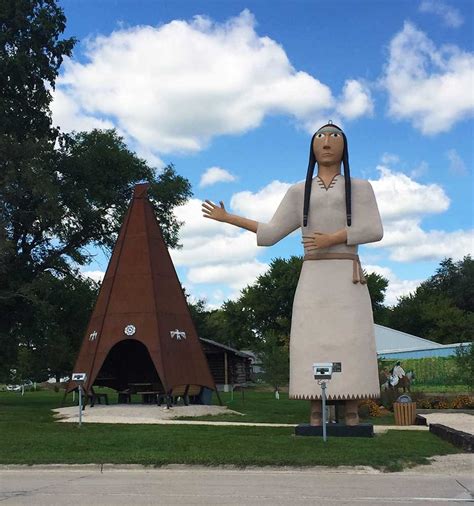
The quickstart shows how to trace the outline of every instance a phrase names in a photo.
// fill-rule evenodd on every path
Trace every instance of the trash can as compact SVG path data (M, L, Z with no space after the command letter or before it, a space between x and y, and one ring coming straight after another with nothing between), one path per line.
M203 387L199 396L199 404L207 405L211 405L212 403L212 396L213 392L214 391L209 388L205 387Z
M404 426L409 425L414 425L416 417L416 402L412 402L412 399L407 395L401 395L393 405L394 409L395 420L395 424Z

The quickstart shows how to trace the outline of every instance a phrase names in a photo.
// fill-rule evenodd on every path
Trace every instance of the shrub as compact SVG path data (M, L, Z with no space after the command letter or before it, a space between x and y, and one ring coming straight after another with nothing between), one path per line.
M383 407L379 405L374 401L370 399L362 401L359 405L359 415L363 418L367 418L368 416L372 417L376 417L383 416L387 414L387 410Z
M467 395L460 395L453 399L453 400L451 404L452 408L455 409L474 409L474 397L471 397Z
M367 404L363 403L360 403L358 407L358 413L360 417L360 418L365 419L369 417L370 416L369 407Z
M382 391L380 401L384 408L390 411L393 411L393 404L399 396L400 394L396 392L397 391L391 389L387 389Z
M415 402L417 402L417 408L422 409L432 409L432 403L430 399L421 399Z
M450 406L449 402L445 399L439 398L437 398L432 401L432 409L448 409L451 407Z

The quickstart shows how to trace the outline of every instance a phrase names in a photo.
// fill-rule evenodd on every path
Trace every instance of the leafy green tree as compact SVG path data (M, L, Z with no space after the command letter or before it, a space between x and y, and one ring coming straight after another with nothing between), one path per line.
M51 129L51 116L49 107L52 98L50 90L54 88L59 69L64 57L71 55L75 42L74 38L60 39L66 25L66 19L62 10L54 0L3 0L0 4L0 109L1 113L0 130L0 141L4 148L7 141L13 142L28 139L38 140L46 138L54 141L58 131Z
M458 368L458 381L469 386L471 390L474 390L474 342L470 342L472 343L467 347L459 347L456 351L456 364Z
M63 11L54 0L6 0L0 3L0 320L0 375L5 376L14 364L19 345L31 338L25 331L42 325L40 321L34 321L40 314L40 300L35 291L51 275L62 281L77 276L77 266L85 265L92 257L88 248L92 245L109 249L114 242L135 183L147 180L150 184L149 194L162 228L165 241L169 247L177 247L179 224L173 213L174 207L183 203L191 194L189 182L177 174L172 165L158 172L128 149L120 136L114 130L60 134L59 130L52 127L50 110L51 94L63 58L71 55L75 39L61 39L66 20Z
M365 275L371 300L374 320L375 323L385 325L387 318L388 308L384 305L385 295L389 282L386 278L374 272Z
M26 304L31 304L28 294L22 293L20 288L31 281L33 267L16 257L26 252L25 236L31 238L32 230L23 231L20 222L16 228L10 217L14 215L21 217L21 221L39 222L38 217L32 215L28 208L22 209L23 204L28 200L28 188L42 183L42 174L35 172L38 165L48 164L54 153L54 145L59 131L51 127L51 115L50 110L51 94L63 57L71 55L75 39L59 39L65 28L65 16L54 0L5 0L0 3L0 192L0 283L0 376L8 376L10 367L14 362L19 346L12 333L20 328ZM3 193L9 187L16 190L17 196L14 200L5 199ZM23 262L25 269L18 269Z
M255 349L256 339L254 332L247 325L248 319L240 303L233 301L226 301L220 309L207 310L205 300L200 300L192 304L188 299L188 305L199 337L212 340L239 349L243 349L248 348Z
M290 331L293 301L303 261L300 256L293 256L288 259L277 258L272 260L268 271L257 278L254 284L243 289L238 302L243 314L247 317L249 327L253 329L260 338L267 332L273 331L283 335L289 335Z
M474 312L474 261L470 255L466 255L462 260L455 262L450 258L444 259L441 263L435 274L422 284L424 289L440 295L444 295L450 299L454 305L462 311Z
M400 298L397 305L390 310L387 319L390 327L435 341L444 344L469 341L473 340L474 316L472 303L474 279L474 261L468 256L456 263L449 259L443 260L434 275L424 282L411 294Z
M47 156L49 161L36 159L34 164L25 164L19 169L13 165L4 174L4 184L0 189L0 219L6 225L0 241L0 309L5 316L1 324L0 339L5 345L3 350L12 353L15 339L22 339L14 325L14 321L21 321L29 311L28 306L35 303L29 296L31 283L47 271L58 276L72 276L77 265L86 265L92 257L88 249L90 245L109 248L113 245L129 201L134 183L145 179L151 183L149 193L168 245L177 246L179 225L172 212L175 206L184 203L191 192L189 182L177 174L171 165L158 174L142 160L127 149L122 139L113 131L93 131L69 136L66 142Z
M273 387L275 391L279 391L281 387L287 385L289 381L289 354L288 339L284 339L275 332L271 331L264 336L264 343L262 348L261 357L264 381Z
M29 286L29 298L33 302L25 307L26 311L18 325L17 333L18 341L18 357L15 366L22 374L23 379L42 381L51 376L57 377L58 382L60 377L70 373L72 369L85 329L97 295L98 285L90 279L70 275L60 278L47 272L35 279Z

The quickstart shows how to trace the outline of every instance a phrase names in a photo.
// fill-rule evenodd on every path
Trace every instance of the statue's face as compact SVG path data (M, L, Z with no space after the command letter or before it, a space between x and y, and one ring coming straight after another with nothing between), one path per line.
M313 141L313 151L318 165L331 165L338 162L341 162L343 154L344 145L344 141L342 133L334 127L329 126L319 130L316 134Z

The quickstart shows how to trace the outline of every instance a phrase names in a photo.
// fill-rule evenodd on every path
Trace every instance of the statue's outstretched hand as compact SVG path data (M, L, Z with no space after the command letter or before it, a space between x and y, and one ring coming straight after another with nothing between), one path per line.
M226 222L227 220L228 214L225 208L223 201L219 202L220 206L218 206L212 202L207 200L202 204L202 208L203 216L206 218L214 219L214 220L222 222Z

